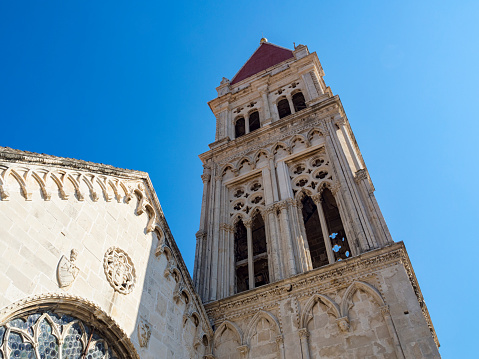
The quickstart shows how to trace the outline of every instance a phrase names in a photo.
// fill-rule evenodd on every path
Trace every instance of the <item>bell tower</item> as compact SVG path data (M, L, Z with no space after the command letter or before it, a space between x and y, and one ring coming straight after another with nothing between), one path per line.
M382 345L397 358L410 357L404 346L413 339L403 339L388 309L395 303L394 313L411 312L388 288L384 268L395 268L403 274L394 279L415 302L412 306L420 318L423 332L414 343L426 342L432 357L438 357L437 339L403 244L393 242L374 195L374 187L340 100L323 81L324 73L316 53L310 53L306 46L300 45L291 50L270 43L262 38L260 45L231 81L224 77L217 89L218 97L208 103L216 118L216 135L209 151L200 155L204 169L202 177L204 185L200 226L197 236L194 282L212 320L222 333L215 335L215 345L221 346L221 336L228 330L238 333L237 348L240 358L257 349L259 344L251 339L258 331L256 316L270 308L263 317L275 332L278 355L293 357L315 358L319 347L308 340L310 334L322 336L321 330L310 323L317 302L319 310L327 307L344 338L355 330L355 320L349 317L347 300L354 304L356 292L367 292L381 309L372 314L382 313L382 322L388 329L388 338ZM392 261L389 267L378 259L392 254L402 259ZM221 359L229 349L224 348L212 354ZM344 349L343 344L344 355L355 353L355 348Z

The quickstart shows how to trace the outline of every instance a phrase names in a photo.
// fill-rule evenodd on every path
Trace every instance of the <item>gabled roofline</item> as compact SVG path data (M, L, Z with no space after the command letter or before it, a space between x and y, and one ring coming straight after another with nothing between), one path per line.
M233 83L235 79L241 71L249 61L259 49L263 44L268 44L276 47L281 49L293 52L294 50L289 49L272 43L266 42L265 43L261 43L255 50L252 54L244 63L242 67L241 67L230 81L230 83ZM254 76L252 75L248 77L247 78ZM239 83L243 81L243 80L239 82L237 83Z

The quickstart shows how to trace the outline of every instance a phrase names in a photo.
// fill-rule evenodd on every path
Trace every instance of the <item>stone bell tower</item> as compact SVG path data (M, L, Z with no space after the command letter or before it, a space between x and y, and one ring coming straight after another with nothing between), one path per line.
M224 77L217 89L218 97L208 103L216 118L216 136L208 151L200 156L204 166L203 181L204 187L200 226L197 236L194 282L216 330L210 356L217 358L306 358L365 357L396 358L439 358L437 338L403 243L394 243L374 195L374 187L340 100L323 81L324 73L316 53L309 53L307 46L300 45L291 50L270 43L262 39L260 45L231 81Z

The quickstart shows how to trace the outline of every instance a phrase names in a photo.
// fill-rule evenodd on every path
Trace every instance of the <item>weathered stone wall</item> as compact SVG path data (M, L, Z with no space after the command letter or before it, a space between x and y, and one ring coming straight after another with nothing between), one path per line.
M70 168L3 161L0 165L0 260L2 271L0 275L0 325L5 321L17 303L33 296L43 296L47 300L60 302L65 295L71 303L77 299L92 302L116 322L131 340L141 358L202 358L208 341L202 337L209 327L204 311L191 285L190 280L163 217L161 210L157 205L146 174L132 171L119 176ZM111 248L119 248L129 256L134 267L135 284L131 293L123 294L121 284L129 270L119 273L105 264L105 254ZM57 271L61 257L76 276L66 273L65 281L73 279L71 285L61 288ZM76 260L70 261L71 249L77 250ZM111 285L106 275L109 269L114 278Z
M208 304L206 308L216 327L213 345L213 353L217 359L230 358L353 358L439 358L434 330L413 273L403 244L399 243L259 288Z

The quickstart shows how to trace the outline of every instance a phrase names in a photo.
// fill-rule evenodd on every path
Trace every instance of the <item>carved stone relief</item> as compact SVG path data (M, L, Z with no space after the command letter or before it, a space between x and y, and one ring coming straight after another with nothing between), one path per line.
M151 324L144 319L145 318L140 318L137 329L138 334L138 338L140 346L146 348L148 345L151 334Z
M58 264L57 269L57 277L58 283L60 288L64 288L69 287L73 283L77 276L79 272L79 268L75 264L76 259L78 255L78 250L72 249L70 254L70 258L62 256Z
M108 281L113 288L118 292L122 294L128 294L133 290L136 279L135 269L131 259L126 252L116 247L111 247L106 251L104 258L104 270Z

